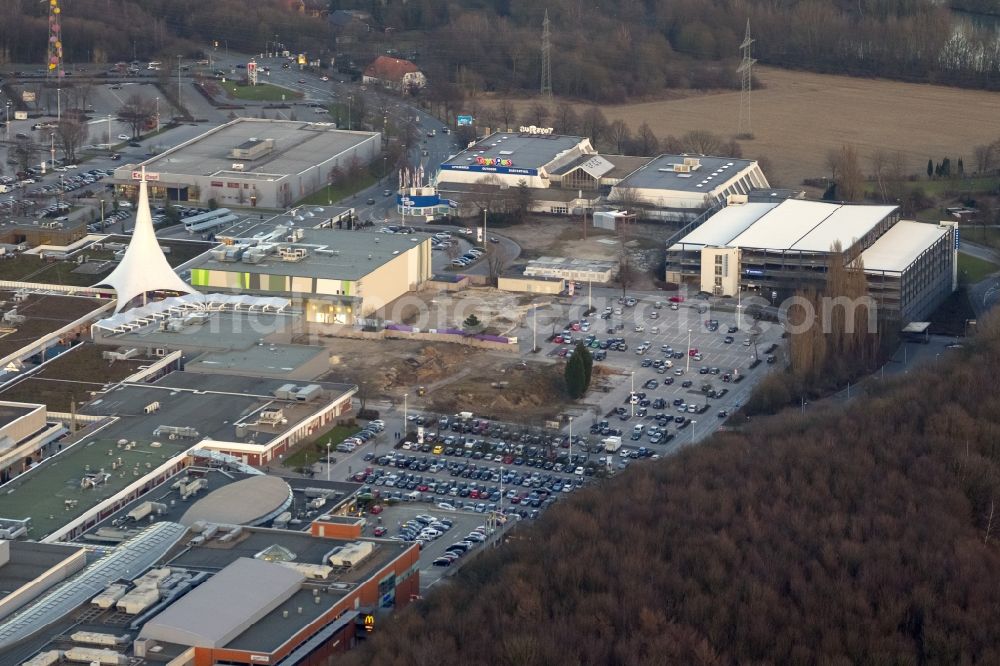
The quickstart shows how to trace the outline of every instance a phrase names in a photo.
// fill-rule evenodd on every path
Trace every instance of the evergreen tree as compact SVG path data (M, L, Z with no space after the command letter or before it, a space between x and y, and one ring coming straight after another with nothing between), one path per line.
M480 321L475 314L470 314L463 323L466 328L470 329L478 327L480 325Z
M963 159L959 158L957 162L957 172L960 177L965 175L964 174L964 166Z
M581 356L574 352L570 357L565 366L564 375L566 384L567 392L572 399L577 399L582 397L586 391L586 370Z
M591 382L593 366L593 356L589 350L582 342L578 342L574 351L574 355L579 354L582 360L585 372L585 388L588 390Z
M927 165L927 170L926 168L928 178L931 178L934 174L934 167L933 160L929 158Z

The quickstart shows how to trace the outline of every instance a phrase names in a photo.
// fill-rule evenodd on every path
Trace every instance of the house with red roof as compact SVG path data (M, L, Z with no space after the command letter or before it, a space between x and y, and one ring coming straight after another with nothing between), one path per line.
M413 62L406 60L383 55L378 57L363 71L363 83L378 85L403 92L412 92L426 85L426 78Z

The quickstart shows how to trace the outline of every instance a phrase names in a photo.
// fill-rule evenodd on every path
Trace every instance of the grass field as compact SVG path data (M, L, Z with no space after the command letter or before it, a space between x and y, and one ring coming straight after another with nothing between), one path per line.
M325 459L326 453L326 443L331 441L331 458L335 457L334 447L348 437L358 432L362 428L355 426L335 426L331 431L314 442L307 442L283 460L283 466L296 469L308 466L315 462Z
M1000 266L991 262L967 255L959 253L958 258L958 264L959 274L963 282L967 284L973 284L978 282L993 273L1000 271Z
M246 86L227 83L221 85L229 97L251 101L279 101L297 99L302 97L301 94L292 90L265 83L260 83L255 86Z
M962 157L967 171L973 170L973 146L995 140L1000 134L1000 93L889 81L757 67L753 71L764 87L753 91L751 100L753 140L740 142L747 158L769 157L773 167L766 175L782 186L798 186L804 178L830 175L824 163L827 152L844 144L854 144L862 155L864 171L869 171L868 158L877 148L902 151L908 172L926 177L926 160L950 157L953 165ZM680 136L691 130L708 130L729 138L737 133L740 92L726 91L692 95L675 99L601 107L608 120L624 119L634 130L646 121L657 136ZM534 100L514 102L520 112L533 104Z
M327 205L331 202L336 205L341 200L369 187L375 183L377 179L369 173L365 172L356 183L351 184L347 183L343 183L336 186L328 185L314 193L302 199L295 205Z

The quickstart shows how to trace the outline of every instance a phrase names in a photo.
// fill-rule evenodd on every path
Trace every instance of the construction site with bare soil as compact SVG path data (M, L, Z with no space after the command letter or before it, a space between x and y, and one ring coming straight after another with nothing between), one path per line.
M339 338L329 343L334 352L331 361L331 371L325 380L353 382L359 386L358 398L367 408L378 409L388 404L401 405L405 393L410 408L448 414L468 409L471 404L480 415L512 422L534 423L556 417L569 402L563 378L563 364L543 361L524 361L508 353L481 350L460 344L390 339L381 340L378 354L371 354L371 341ZM606 381L603 371L595 365L594 387L598 387Z

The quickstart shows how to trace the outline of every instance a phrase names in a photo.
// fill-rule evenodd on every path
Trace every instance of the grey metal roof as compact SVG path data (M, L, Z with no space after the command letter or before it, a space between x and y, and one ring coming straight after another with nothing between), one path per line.
M497 132L485 138L443 163L445 165L456 165L465 166L475 164L475 157L511 159L514 168L532 168L537 169L545 166L562 154L589 140L579 136L523 134L516 132Z
M120 578L134 579L159 560L187 531L182 525L169 522L158 522L145 529L137 536L121 545L110 554L91 565L0 625L0 652L18 642L44 629L90 599L112 582Z
M197 500L184 514L180 520L182 524L189 526L199 521L224 524L247 525L256 525L286 509L292 502L292 491L288 484L279 477L262 475L247 478L224 486Z
M220 271L301 277L349 280L358 280L405 252L430 239L430 234L392 234L332 229L303 229L304 235L298 242L281 244L310 249L305 259L295 262L282 261L277 255L271 255L256 265L242 262L222 262L209 258L191 268Z
M720 184L755 164L750 160L733 158L693 155L673 155L665 154L657 157L620 181L617 187L629 187L639 189L655 189L705 193L717 186L710 183ZM674 173L671 165L683 163L686 157L694 157L700 161L700 168L689 173Z
M267 615L272 610L297 592L305 578L296 570L277 564L250 558L239 558L173 604L146 624L140 632L140 637L181 645L218 648L223 647Z
M319 124L300 121L269 120L250 118L239 118L143 162L147 171L161 173L163 179L168 180L170 174L209 176L218 172L227 172L234 179L260 178L261 174L274 176L274 180L306 170L375 137L379 133L338 130L331 124ZM232 149L253 139L274 139L276 144L273 150L254 160L235 160L229 155ZM246 164L244 171L231 171L234 161Z

